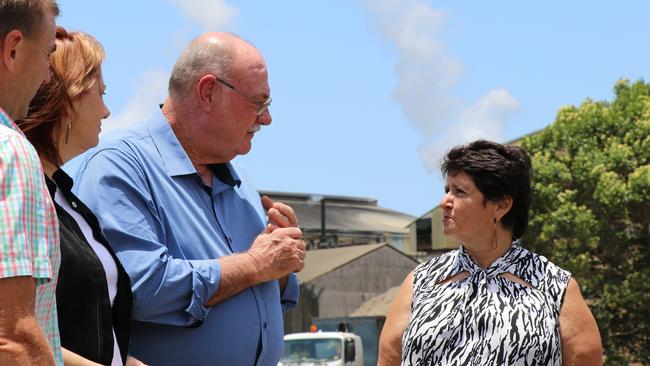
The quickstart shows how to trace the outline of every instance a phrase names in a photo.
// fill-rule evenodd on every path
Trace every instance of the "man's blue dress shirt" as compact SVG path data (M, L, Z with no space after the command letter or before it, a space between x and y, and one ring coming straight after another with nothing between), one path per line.
M129 353L151 365L276 365L283 351L283 311L296 305L298 294L297 276L292 274L282 295L277 280L249 288L212 308L203 306L218 288L221 272L217 258L248 249L265 227L266 218L258 193L238 175L232 163L215 167L211 189L204 186L194 167L162 114L159 110L153 119L103 139L99 146L86 153L77 172L74 191L95 213L99 219L104 233L131 277L134 299L134 325Z

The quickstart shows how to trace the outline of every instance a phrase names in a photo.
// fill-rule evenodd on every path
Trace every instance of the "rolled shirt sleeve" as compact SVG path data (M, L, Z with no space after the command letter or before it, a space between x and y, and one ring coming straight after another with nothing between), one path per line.
M216 292L221 276L221 269L217 259L187 259L175 258L170 252L165 239L166 227L154 202L151 189L138 163L117 149L107 149L88 157L80 167L75 184L76 192L97 215L100 220L103 232L131 277L134 300L134 318L141 321L183 326L193 326L203 321L210 310L203 305Z

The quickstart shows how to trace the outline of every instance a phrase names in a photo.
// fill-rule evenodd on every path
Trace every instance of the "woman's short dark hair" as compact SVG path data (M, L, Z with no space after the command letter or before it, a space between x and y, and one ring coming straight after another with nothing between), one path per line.
M528 214L532 195L531 184L531 161L525 150L519 147L511 145L503 145L495 142L483 140L478 140L466 145L457 146L449 151L443 161L441 169L444 176L453 175L463 171L472 178L474 183L484 196L485 200L494 201L510 196L512 200L512 209L500 220L504 227L513 229L513 239L521 238L528 225Z

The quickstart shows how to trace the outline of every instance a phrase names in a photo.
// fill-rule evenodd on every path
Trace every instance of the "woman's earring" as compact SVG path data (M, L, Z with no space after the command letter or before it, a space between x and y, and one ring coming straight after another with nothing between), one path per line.
M492 241L491 249L496 249L497 247L498 242L496 226L497 226L497 221L495 217L494 219L494 230L493 234Z
M69 137L72 123L73 122L69 121L67 127L66 135L64 143L68 145Z

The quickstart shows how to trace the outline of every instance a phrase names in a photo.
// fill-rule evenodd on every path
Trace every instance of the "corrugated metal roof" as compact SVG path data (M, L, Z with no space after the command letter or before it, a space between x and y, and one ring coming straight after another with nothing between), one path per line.
M306 283L326 273L330 272L343 265L367 254L384 246L387 246L399 252L399 251L384 243L378 244L354 245L345 247L326 249L312 250L308 251L305 260L305 265L303 270L297 274L298 278L301 283Z
M384 293L374 297L364 303L356 310L349 315L351 316L387 316L391 306L395 298L399 292L400 286L397 286L390 289Z
M283 201L287 200L294 201L308 201L313 203L320 202L321 199L326 199L327 201L331 201L343 203L350 203L366 205L377 206L377 199L366 197L360 197L336 195L327 194L309 193L290 192L268 191L262 190L258 192L262 195L266 195Z
M321 230L321 204L320 199L325 199L326 215L326 229L344 232L380 232L408 234L407 224L414 220L414 216L377 206L377 200L369 198L282 192L260 191L260 194L265 194L274 199L289 205L293 208L298 218L300 227L306 230Z
M413 220L413 216L386 209L380 207L364 206L351 204L329 203L326 203L326 229L330 230L362 232L383 232L404 233L408 234L407 224ZM299 220L300 227L304 229L313 230L319 230L321 227L321 208L320 203L315 204L306 202L295 202L287 201L286 203L292 206Z

